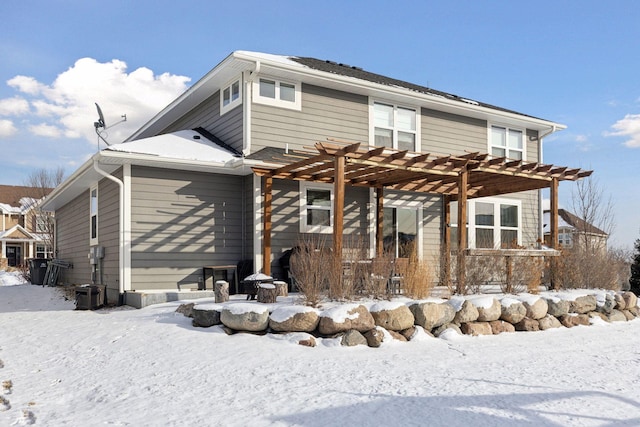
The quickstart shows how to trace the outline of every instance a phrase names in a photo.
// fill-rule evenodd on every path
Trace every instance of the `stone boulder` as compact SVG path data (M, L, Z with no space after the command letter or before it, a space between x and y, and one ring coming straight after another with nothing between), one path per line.
M554 328L560 328L562 325L558 319L555 316L548 314L546 316L538 320L540 330L546 330Z
M391 331L388 331L389 335L395 340L403 342L407 342L409 340L399 332L393 331L389 330Z
M465 323L460 326L460 330L461 330L463 334L468 335L476 336L481 335L492 335L493 333L491 326L488 322L471 322L469 323Z
M564 315L568 314L570 309L570 305L571 305L569 301L556 298L546 298L546 300L548 307L547 313L557 318Z
M590 317L586 314L569 314L562 316L558 319L562 325L568 328L581 325L586 326L590 325Z
M521 321L514 325L516 330L519 331L524 331L528 332L533 331L539 331L540 329L538 320L533 319L526 317L521 320Z
M347 330L342 336L341 343L342 346L351 346L364 345L368 345L367 340L360 332L354 329Z
M361 332L365 332L374 328L375 324L374 320L371 314L365 306L356 304L344 304L329 309L321 313L317 331L324 335L333 335L339 333L348 331L352 329Z
M633 292L627 291L622 294L622 296L626 304L626 309L630 309L633 307L637 307L638 305L638 298Z
M606 322L609 322L608 314L603 313L598 311L596 311L588 313L588 316L592 319L600 319Z
M502 320L497 320L495 321L489 322L492 332L495 335L502 333L508 333L515 332L515 328L514 325L506 321Z
M640 307L639 309L636 305L635 307L631 307L626 310L628 310L636 317L640 317Z
M412 304L409 308L414 316L416 324L429 331L448 323L451 323L455 317L455 310L450 304L446 303L426 302Z
M477 322L488 322L496 320L500 318L502 311L502 306L500 302L496 299L492 297L482 296L484 297L476 297L469 300L476 306L478 311L478 315Z
M282 306L275 309L269 317L269 327L276 332L311 332L315 330L319 322L318 312L314 308L303 306Z
M466 299L462 304L460 310L457 311L452 322L459 325L463 323L475 322L478 318L479 314L478 310L473 303Z
M375 328L368 331L363 334L366 340L368 346L374 348L380 347L384 339L384 334L383 329Z
M625 316L628 321L636 319L635 318L635 317L630 310L625 310L627 309L623 310L622 311L622 312Z
M512 324L515 324L522 320L526 315L527 311L523 303L512 298L505 298L501 300L501 312L500 319L501 319Z
M370 309L370 312L374 319L375 325L382 327L390 331L401 331L409 328L413 326L415 321L414 316L409 308L404 304L398 304L390 305L390 303L382 303L378 304L374 304Z
M595 295L587 295L576 298L574 301L570 301L570 313L585 314L592 311L595 311L597 306L597 301Z
M176 310L176 313L178 313L182 314L187 317L193 317L192 314L193 307L195 306L195 303L182 303L184 304L180 304Z
M522 302L526 310L526 317L531 319L536 320L540 319L546 316L548 312L548 305L547 301L543 298L537 297L529 297Z
M301 339L298 343L300 345L308 347L316 347L316 341L314 337L310 335L309 337L305 339Z
M626 309L627 305L627 303L622 294L615 294L614 297L615 302L615 306L614 308L618 310L622 310Z
M452 329L453 330L458 334L462 335L462 333L461 328L457 325L453 323L449 323L441 326L437 328L432 332L435 337L439 337L442 333L448 329Z
M615 296L614 295L606 294L605 297L604 301L600 306L600 303L597 307L597 311L601 313L603 313L607 315L611 313L611 311L615 308L616 304Z
M193 326L198 327L209 327L221 324L221 313L218 309L205 307L206 306L193 306L191 312L192 322Z
M417 332L417 328L415 325L408 328L400 331L400 332L408 341L412 340L415 336ZM424 332L432 336L431 332L426 331ZM424 328L421 329L424 331Z
M249 303L240 303L225 306L221 311L220 320L225 326L233 330L240 331L256 332L265 331L269 325L269 314L268 307Z
M627 319L623 312L619 310L615 309L609 314L608 318L610 322L623 321L627 321Z

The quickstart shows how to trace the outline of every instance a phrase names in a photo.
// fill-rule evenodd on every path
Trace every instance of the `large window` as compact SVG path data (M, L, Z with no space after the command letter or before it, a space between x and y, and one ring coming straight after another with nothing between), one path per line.
M414 209L394 208L383 208L383 242L384 250L396 257L403 258L409 258L413 250L415 250L418 236L418 211Z
M90 244L92 245L97 244L98 238L98 190L97 186L91 188L90 193Z
M300 83L288 82L265 77L259 78L257 82L254 82L254 94L253 101L258 103L299 110L301 109L301 98Z
M220 102L220 113L221 115L234 108L242 103L242 87L240 79L236 79L221 89Z
M315 184L300 182L300 231L308 233L312 232L317 233L331 233L333 222L333 187L329 185Z
M505 157L514 160L526 160L525 151L525 145L524 134L522 130L493 125L490 128L490 151L493 157Z
M416 109L382 102L373 102L371 107L372 115L371 121L372 125L373 145L378 146L383 146L401 150L418 151L419 139L418 131L419 123L419 116Z
M468 202L467 217L467 234L469 248L500 248L505 249L514 248L522 244L521 239L521 202L517 200L485 198ZM457 243L457 202L451 202L451 239L453 248Z
M37 244L36 246L36 250L35 257L38 258L52 258L52 251L50 246L45 244Z

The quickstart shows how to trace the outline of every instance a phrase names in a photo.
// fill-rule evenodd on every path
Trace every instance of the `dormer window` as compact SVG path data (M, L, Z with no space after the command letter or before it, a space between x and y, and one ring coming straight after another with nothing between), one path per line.
M270 105L284 108L301 110L301 97L300 84L298 83L283 81L266 77L263 77L254 82L254 95L253 99L255 103Z
M234 108L242 103L241 82L239 78L231 82L227 85L221 89L220 100L220 114L222 115Z

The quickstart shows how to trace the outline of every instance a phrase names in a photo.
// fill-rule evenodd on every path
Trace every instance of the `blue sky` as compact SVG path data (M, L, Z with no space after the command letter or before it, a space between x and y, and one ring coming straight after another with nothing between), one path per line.
M98 148L92 124L97 119L93 102L101 103L108 125L120 121L120 114L127 114L128 121L111 129L109 142L119 142L236 49L331 59L375 72L565 124L567 129L544 140L544 162L590 169L614 204L616 228L611 240L617 245L629 247L640 234L640 32L640 3L633 1L414 1L244 1L240 2L139 0L135 1L26 0L0 2L0 183L21 185L34 168L63 166L69 175ZM561 184L561 204L568 207L572 184Z

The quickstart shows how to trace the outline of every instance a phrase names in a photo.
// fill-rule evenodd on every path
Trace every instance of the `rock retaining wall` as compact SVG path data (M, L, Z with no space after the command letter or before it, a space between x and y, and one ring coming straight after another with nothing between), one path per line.
M313 335L301 341L300 345L315 346L314 337L340 337L343 346L364 345L377 348L386 339L409 341L416 335L416 329L420 328L436 337L450 329L458 333L476 336L522 331L533 331L592 324L592 318L608 322L629 321L640 316L637 297L631 292L612 293L604 292L584 295L553 293L541 295L523 295L495 297L489 295L462 297L454 297L450 300L437 300L401 302L381 302L373 304L368 308L363 304L353 303L338 305L324 311L298 305L269 306L255 303L227 304L183 304L176 311L193 318L193 325L199 327L222 325L227 333L245 332L258 333L275 333L306 332Z

